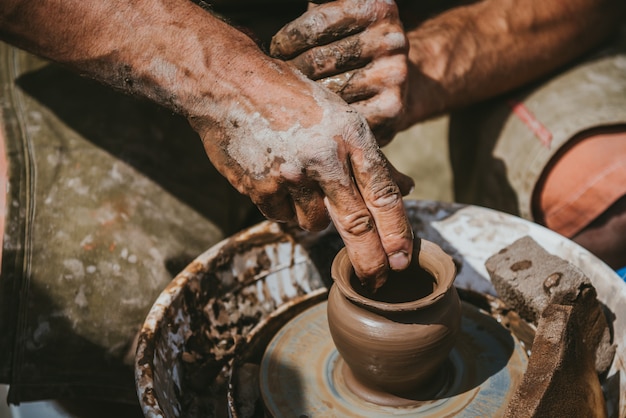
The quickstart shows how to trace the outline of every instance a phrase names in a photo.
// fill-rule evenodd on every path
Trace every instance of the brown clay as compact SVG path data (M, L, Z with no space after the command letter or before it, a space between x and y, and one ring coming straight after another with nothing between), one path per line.
M454 344L460 328L461 308L459 297L453 283L457 271L452 260L437 244L424 240L415 240L412 266L401 272L391 272L385 285L373 294L361 286L355 274L345 249L341 250L334 259L331 272L334 282L329 294L328 305L328 318L330 332L336 347L351 372L343 376L348 380L357 379L349 386L370 389L378 394L386 392L390 394L390 399L417 391L428 392L436 391L435 382L442 381L436 377ZM375 402L386 403L377 395Z

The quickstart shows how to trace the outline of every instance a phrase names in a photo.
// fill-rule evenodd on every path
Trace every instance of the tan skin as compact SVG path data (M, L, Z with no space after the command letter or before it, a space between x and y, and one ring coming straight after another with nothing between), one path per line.
M299 69L307 76L335 92L366 118L381 146L389 142L397 132L406 108L408 80L408 66L407 55L409 46L396 4L392 1L378 0L338 0L318 5L312 3L307 13L284 27L274 36L270 50L271 55L282 58Z
M184 0L156 3L141 0L109 2L82 1L70 2L1 0L0 26L3 39L72 67L85 74L133 94L144 96L187 116L202 138L211 161L242 192L248 194L269 218L284 221L296 218L304 229L318 230L327 224L329 213L346 243L359 275L371 283L381 283L388 265L401 270L411 249L410 230L400 203L400 192L409 189L412 182L395 172L374 145L372 135L354 109L364 117L382 146L399 131L428 118L520 86L553 70L597 44L616 27L622 2L615 0L577 0L565 3L554 0L484 0L467 3L427 18L411 11L416 2L400 0L398 6L386 0L338 0L310 4L309 11L276 35L270 52L280 60L268 59L248 38ZM336 93L351 105L350 109L300 77L280 61L285 61ZM315 149L301 145L315 142Z
M386 1L337 0L311 6L305 15L283 28L274 38L272 53L285 57L310 77L331 88L367 118L381 145L386 144L397 132L426 119L501 94L550 73L598 45L617 29L625 14L626 4L620 0L575 0L566 2L555 0L486 0L465 2L429 16L420 16L424 4L410 0L398 0L398 10ZM573 239L616 268L626 265L626 208L623 198ZM403 25L409 45L405 63L401 58L405 49L380 40L382 33L398 31ZM364 8L363 3L370 5L370 18L360 15L360 28L341 31L337 27ZM334 40L325 39L323 44L308 46L297 40L328 38L330 33L337 34ZM333 59L336 48L353 57L343 56L340 61ZM322 56L330 57L326 66L315 63ZM346 44L359 45L359 48L341 47ZM408 66L407 79L402 76Z
M375 132L382 125L389 131L379 141L385 143L397 132L426 119L513 89L548 73L586 52L616 30L624 13L624 4L619 0L576 0L565 2L554 0L487 0L468 2L429 17L418 16L419 2L400 0L398 6L386 0L337 0L312 5L305 14L282 29L274 37L271 53L287 59L311 78L329 86L366 117ZM384 38L384 34L395 33L404 29L408 42L408 49ZM324 39L323 43L307 45L301 39L317 40ZM328 57L325 66L314 63L321 57ZM339 62L333 50L341 50L344 54ZM347 74L345 85L335 81ZM347 48L348 40L360 48Z
M185 116L201 137L210 161L240 192L248 195L268 218L280 221L296 221L306 230L321 230L332 220L345 243L358 275L368 286L376 288L384 282L388 269L403 269L408 265L412 251L412 232L400 197L412 187L412 180L393 169L380 150L364 118L338 96L305 77L291 65L264 54L250 38L188 0L0 0L0 37L20 47L63 64L115 88L152 100Z

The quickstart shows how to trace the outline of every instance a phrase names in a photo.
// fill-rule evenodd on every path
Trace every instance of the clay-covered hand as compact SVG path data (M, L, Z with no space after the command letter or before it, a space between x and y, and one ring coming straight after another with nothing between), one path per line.
M270 49L271 55L288 61L307 76L335 92L366 118L381 147L391 141L397 132L406 127L402 120L404 116L408 74L407 65L408 44L395 2L391 0L339 0L329 1L319 0L312 3L307 12L281 29L273 38Z
M241 192L249 196L267 218L280 221L296 220L303 229L320 230L327 226L331 218L344 241L358 276L374 289L384 282L388 268L399 269L405 268L412 252L412 231L404 210L402 195L412 187L412 180L396 171L382 153L364 118L336 95L308 79L284 62L273 60L274 64L258 63L245 77L229 80L227 70L221 82L223 87L230 82L236 94L222 96L220 102L220 117L217 121L209 117L196 116L189 119L202 138L207 154L217 169Z
M104 83L139 97L147 98L186 117L201 137L207 154L217 169L241 192L249 196L267 217L281 221L296 220L304 229L317 230L325 227L331 218L345 243L358 275L375 288L390 268L401 269L408 264L413 244L411 231L401 197L411 186L411 180L393 170L379 148L364 118L337 95L306 77L293 66L264 54L250 38L189 0L122 0L113 2L84 0L69 3L52 0L4 0L0 9L0 36L73 68Z

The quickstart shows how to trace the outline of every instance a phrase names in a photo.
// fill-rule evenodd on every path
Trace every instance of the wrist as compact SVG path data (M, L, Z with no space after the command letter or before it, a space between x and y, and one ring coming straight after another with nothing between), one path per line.
M206 112L212 102L230 95L236 95L246 81L247 73L245 69L255 65L250 62L265 57L254 42L246 35L189 1L184 1L184 5L179 3L169 15L160 12L139 29L126 41L119 41L113 45L115 57L109 62L102 62L102 68L108 68L110 73L96 74L96 78L102 77L105 83L131 94L144 97L188 118Z

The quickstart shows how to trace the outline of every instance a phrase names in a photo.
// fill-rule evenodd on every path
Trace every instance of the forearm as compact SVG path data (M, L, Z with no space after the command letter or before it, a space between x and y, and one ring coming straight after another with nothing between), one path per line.
M229 67L243 68L241 59L253 60L265 58L248 37L187 0L146 1L38 0L2 0L0 10L0 36L5 40L29 51L65 65L84 75L131 94L145 97L188 117L201 106L207 107L207 101L229 94L229 87L234 91L238 87L219 81L226 74L233 74ZM207 91L199 92L197 86L206 86Z
M296 221L303 229L323 230L332 219L348 250L357 275L364 283L378 287L383 283L389 268L399 270L406 268L413 253L413 237L401 198L402 185L408 186L413 182L393 169L379 148L366 120L338 96L307 78L289 64L265 55L251 39L187 0L0 0L0 36L12 43L71 67L86 75L128 92L148 98L185 116L201 138L206 152L214 166L242 193L248 195L267 217L279 221Z
M456 7L427 20L408 30L410 70L409 94L407 126L422 120L508 91L547 74L587 51L604 40L616 28L623 13L621 2L610 0L576 0L567 2L543 0L518 1L514 0L484 0L469 5Z

